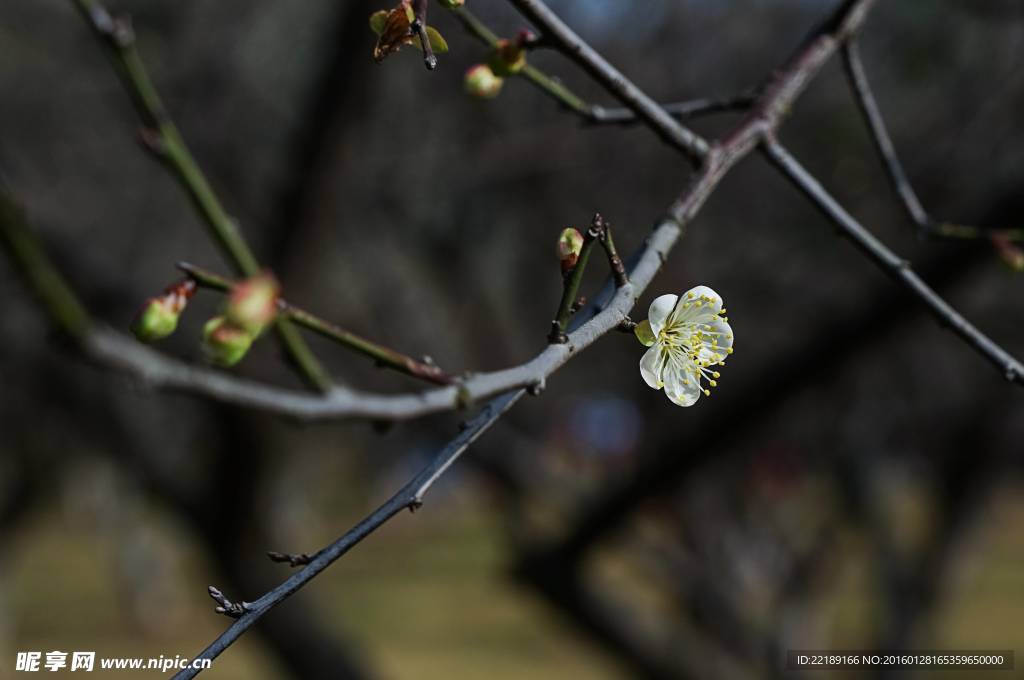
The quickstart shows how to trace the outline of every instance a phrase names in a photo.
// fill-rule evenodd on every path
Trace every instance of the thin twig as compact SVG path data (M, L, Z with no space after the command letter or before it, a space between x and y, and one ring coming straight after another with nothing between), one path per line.
M691 100L661 104L662 108L670 115L680 120L687 120L718 113L735 112L742 112L750 109L757 99L757 92L749 91L727 97L717 98L700 98ZM639 122L636 113L630 109L621 107L609 108L594 105L590 111L591 122L595 124L622 125L631 125Z
M934 219L923 206L912 185L900 160L864 68L857 41L850 41L844 45L843 54L845 71L859 108L868 125L872 140L895 190L912 222L918 229L919 236L963 239L984 238L1000 238L1016 241L1024 240L1024 229L989 229L973 226L950 223Z
M270 560L276 563L286 563L293 567L307 565L313 560L314 556L307 553L293 554L289 554L271 551L266 554Z
M641 122L633 110L622 107L606 107L588 103L556 78L547 74L528 63L517 75L529 82L563 106L581 117L584 122L593 125L629 125ZM705 98L662 104L662 108L672 116L681 120L686 120L712 114L730 111L743 111L749 109L756 98L756 93L748 92L719 99ZM468 32L486 46L493 49L499 44L499 37L468 9L464 6L450 10Z
M454 381L441 368L431 363L414 359L402 353L369 340L336 325L283 299L278 301L279 311L297 325L307 328L344 346L371 358L380 365L440 385L451 385ZM198 285L223 292L229 292L235 286L235 282L198 266L185 262L178 262L177 267L195 281Z
M949 328L986 359L1009 381L1024 385L1024 365L974 326L931 288L915 273L908 262L895 254L847 212L803 166L779 143L765 145L766 154L776 167L809 199L868 257L921 301L944 327Z
M596 238L606 254L613 279L617 287L621 288L630 282L623 263L615 245L611 231L611 225L605 222L601 215L596 215L592 227L596 234Z
M415 17L409 29L419 37L424 57L424 64L428 70L433 70L437 68L438 61L433 52L426 29L427 27L427 18L428 0L412 0L412 5Z
M709 150L707 142L701 137L684 126L669 114L654 100L619 71L579 36L541 0L509 0L523 15L542 31L545 40L554 45L566 56L576 62L611 94L617 98L667 143L685 153L694 163L698 163L705 158Z
M564 344L568 342L567 330L569 321L578 297L584 273L596 240L596 234L589 230L583 236L583 243L575 265L563 277L563 290L556 316L552 323L551 330L548 337L549 342L555 344Z
M143 140L147 146L173 173L185 189L214 237L239 273L246 276L254 276L260 269L258 261L241 234L235 222L227 213L190 151L164 105L137 51L134 32L128 17L114 17L95 0L72 0L95 34L111 56L114 66L144 125ZM327 391L331 385L330 378L297 332L287 320L279 320L274 327L286 351L303 377L320 391Z

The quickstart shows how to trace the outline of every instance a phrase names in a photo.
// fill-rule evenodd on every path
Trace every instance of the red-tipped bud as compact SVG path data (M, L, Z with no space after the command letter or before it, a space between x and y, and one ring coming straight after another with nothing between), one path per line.
M482 99L490 99L496 97L500 92L504 83L503 79L495 75L491 68L483 63L470 68L465 74L464 85L467 92L474 97Z
M1014 271L1019 272L1024 272L1024 251L1016 244L1004 233L1000 232L995 232L991 237L992 242L1003 262Z
M563 230L558 240L557 248L558 256L560 260L562 272L565 274L572 270L576 265L584 243L584 237L577 229L569 227Z
M227 367L235 365L245 356L252 344L254 338L247 331L231 324L222 316L218 316L209 320L204 326L203 332L204 348L209 359L219 365Z
M526 66L526 51L520 42L506 39L501 39L491 53L489 57L488 64L495 75L499 77L507 77L519 73Z
M195 282L190 279L185 279L168 287L162 295L150 298L136 316L131 325L131 330L137 339L143 342L153 342L164 338L170 335L176 330L178 321L189 299L194 295L196 288Z
M225 312L225 316L229 324L247 332L254 337L259 335L276 316L280 294L280 287L274 276L267 271L238 283L231 292Z
M523 47L526 47L538 42L538 36L532 31L528 29L522 29L517 33L516 40L517 44Z

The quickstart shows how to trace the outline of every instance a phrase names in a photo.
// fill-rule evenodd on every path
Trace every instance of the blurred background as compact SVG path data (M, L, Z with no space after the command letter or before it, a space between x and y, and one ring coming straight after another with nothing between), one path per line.
M265 620L212 665L209 678L784 678L786 649L1011 649L1019 646L1024 594L1024 493L1020 472L1024 397L851 247L756 155L741 165L714 195L637 309L659 294L707 283L724 296L739 343L714 394L683 411L643 384L636 367L643 350L630 335L610 334L552 378L542 398L524 400L471 450L415 515L401 514ZM121 0L112 8L132 13L142 56L197 158L264 263L280 275L290 299L352 330L413 354L428 354L450 372L491 370L522 362L542 349L561 286L554 246L559 231L600 211L614 224L620 250L632 252L685 184L687 165L644 128L585 128L524 81L512 80L493 102L473 101L462 93L463 70L485 58L482 48L436 7L432 19L452 47L432 74L411 49L375 66L367 18L379 1ZM313 551L343 532L401 484L457 429L460 413L384 428L359 423L301 426L237 409L152 391L83 362L58 338L6 257L0 268L0 659L11 669L16 651L95 650L101 656L193 656L226 625L204 593L212 582L233 599L253 599L290 573L263 553ZM229 272L179 187L137 144L137 120L103 53L69 1L5 0L0 11L0 169L54 257L92 312L114 328L125 329L141 302L175 279L178 259ZM879 4L862 41L866 66L909 173L927 208L942 219L993 226L1022 226L1024 11L1016 0L905 0ZM822 0L553 0L551 4L614 63L660 100L730 95L758 83L836 3ZM981 328L1017 356L1024 355L1024 278L1007 270L984 244L919 241L892 193L835 59L798 104L781 137L846 205ZM369 390L400 391L420 386L313 337L310 342L337 379ZM201 292L164 351L200 362L199 332L221 300ZM268 339L235 370L244 375L298 387ZM538 52L530 58L594 102L612 103L559 55ZM525 26L505 3L470 0L468 5L504 36ZM728 114L693 124L713 136L737 121ZM605 273L593 266L586 285L593 291Z

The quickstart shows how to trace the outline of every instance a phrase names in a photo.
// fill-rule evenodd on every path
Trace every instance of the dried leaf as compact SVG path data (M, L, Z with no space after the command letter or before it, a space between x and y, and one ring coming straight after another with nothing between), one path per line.
M412 11L408 4L402 3L398 7L387 12L383 19L378 40L375 46L373 56L378 63L391 54L398 51L402 46L414 44L414 39L411 33L410 27L412 20L410 16ZM375 21L381 24L381 19L375 19L377 13L371 17L371 28Z

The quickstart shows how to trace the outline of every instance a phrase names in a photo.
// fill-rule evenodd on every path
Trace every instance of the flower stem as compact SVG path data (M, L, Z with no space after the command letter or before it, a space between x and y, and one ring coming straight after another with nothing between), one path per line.
M381 345L348 331L286 301L281 299L279 306L282 315L295 324L306 328L373 359L379 364L414 377L420 378L439 385L449 385L454 381L438 367L425 361L419 361L390 348ZM199 286L223 292L228 292L236 285L233 281L217 274L186 262L179 262L177 267L193 279Z
M228 214L189 150L182 136L168 113L137 52L134 33L128 19L114 17L95 0L72 0L111 56L117 72L146 128L141 135L146 146L163 161L183 186L214 237L241 275L254 276L261 268L234 221ZM331 380L301 337L285 318L276 323L276 331L288 354L308 382L322 391L329 390Z
M553 344L562 344L567 342L566 332L568 327L568 322L573 312L574 303L576 302L585 269L597 235L591 229L584 234L584 241L575 266L563 278L563 291L558 311L548 338L549 342Z

